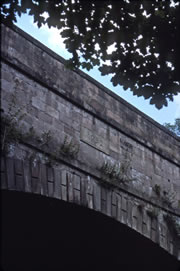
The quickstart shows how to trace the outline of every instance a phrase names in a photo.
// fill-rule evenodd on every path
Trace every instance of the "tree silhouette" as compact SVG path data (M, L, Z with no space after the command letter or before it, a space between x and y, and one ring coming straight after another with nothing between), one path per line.
M21 16L22 13L28 13L34 17L34 21L39 27L47 23L50 28L52 26L61 29L61 34L64 39L67 50L72 54L72 58L66 62L68 67L75 68L81 67L89 70L97 65L102 75L112 75L111 80L114 86L122 85L125 91L130 88L134 95L142 96L146 99L150 98L150 104L154 104L158 109L168 105L168 100L173 101L173 96L180 92L180 2L176 0L172 1L161 1L157 0L151 1L142 0L136 1L129 0L115 1L103 1L53 0L20 0L3 0L1 3L1 16L6 23L11 23L16 22L17 15ZM43 17L45 11L48 16Z
M166 123L164 123L164 126L172 132L176 134L178 136L180 136L180 118L176 118L174 124Z

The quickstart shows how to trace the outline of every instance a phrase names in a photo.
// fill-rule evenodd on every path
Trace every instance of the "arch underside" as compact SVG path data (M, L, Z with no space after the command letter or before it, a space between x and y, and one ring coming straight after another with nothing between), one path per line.
M35 270L37 267L40 270L55 270L67 265L86 267L96 265L103 267L119 265L118 266L126 265L127 270L131 270L132 266L137 266L143 270L151 270L156 267L163 268L158 270L178 270L178 261L159 246L128 227L104 215L80 206L63 201L28 193L3 190L1 194L2 198L2 262L4 270Z

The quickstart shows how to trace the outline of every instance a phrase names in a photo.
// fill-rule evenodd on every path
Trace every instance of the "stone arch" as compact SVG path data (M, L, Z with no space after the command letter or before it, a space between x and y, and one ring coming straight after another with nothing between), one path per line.
M29 161L12 158L6 157L8 158L2 158L1 171L1 189L25 192L35 194L68 202L82 206L98 212L110 217L123 224L159 245L162 248L172 255L178 258L179 245L176 238L168 228L166 223L162 216L160 218L156 213L157 207L149 204L144 205L142 199L135 197L126 191L115 188L104 187L104 185L98 181L88 176L83 175L81 172L77 172L73 169L63 165L59 168L53 168L46 165L38 163L34 165Z
M2 24L2 111L4 110L4 123L3 146L9 146L3 150L9 157L2 159L1 174L1 189L19 191L35 195L41 195L50 199L54 198L59 200L86 207L94 212L101 213L143 236L158 245L176 258L180 260L180 250L179 237L173 225L174 221L180 222L179 202L180 190L179 182L180 174L179 139L161 126L81 71L72 71L65 69L64 60L15 26L9 27ZM15 105L15 116L16 121L13 126L17 127L14 132L19 134L21 139L13 138L11 133L6 139L6 124L8 124L8 115L15 97L18 99ZM124 184L120 169L129 165ZM52 131L52 142L42 139ZM57 162L57 166L52 168L42 163L53 162ZM102 180L103 173L108 180L108 184ZM37 156L32 163L27 159ZM170 198L172 193L175 194L173 203ZM23 111L27 116L22 119ZM114 176L116 184L113 183L112 176ZM164 192L170 196L164 198ZM132 182L128 184L129 175ZM126 156L130 156L129 162ZM16 112L20 113L17 118ZM39 158L41 162L36 163ZM169 222L167 218L172 218Z

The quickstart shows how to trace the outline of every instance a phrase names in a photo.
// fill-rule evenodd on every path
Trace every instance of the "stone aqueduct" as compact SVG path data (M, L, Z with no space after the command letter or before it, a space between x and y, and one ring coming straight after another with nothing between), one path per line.
M12 190L38 194L81 205L102 213L126 225L157 244L180 260L180 242L179 238L180 218L180 144L179 138L123 100L84 73L78 70L67 70L62 58L16 27L2 26L2 105L3 113L6 117L9 109L13 111L18 128L23 135L18 143L7 139L8 153L2 157L1 172L1 189L6 190ZM16 100L13 108L12 96ZM20 121L20 114L26 112Z

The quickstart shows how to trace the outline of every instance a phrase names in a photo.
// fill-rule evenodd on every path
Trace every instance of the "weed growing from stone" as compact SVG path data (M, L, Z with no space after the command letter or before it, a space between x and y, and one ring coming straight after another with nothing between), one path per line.
M67 134L64 139L64 141L60 149L60 151L63 155L68 157L74 159L76 158L79 151L79 144L76 143L72 140L74 139L68 139Z
M160 185L156 184L155 185L153 188L153 190L158 197L162 196L161 195L161 189Z

